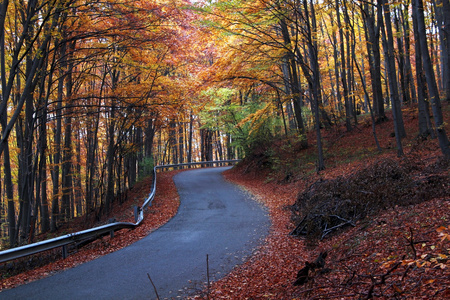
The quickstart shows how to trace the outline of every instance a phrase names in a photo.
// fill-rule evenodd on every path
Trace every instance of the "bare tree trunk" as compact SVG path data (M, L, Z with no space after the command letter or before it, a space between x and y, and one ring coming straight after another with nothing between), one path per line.
M289 84L292 93L294 110L297 123L297 127L300 134L305 135L305 128L302 113L301 100L301 92L299 84L299 80L297 70L297 65L294 53L289 52L287 62L289 74L290 79ZM281 19L279 23L284 42L287 45L291 45L291 40L289 31L285 20ZM307 141L306 137L302 139L303 147L307 147Z
M402 32L403 28L400 24L400 19L398 14L401 14L400 8L396 8L394 12L394 17L395 25L397 33L397 40L398 54L397 59L400 78L400 83L402 98L402 103L409 105L411 101L409 86L406 76L406 64L405 57L406 55L404 49L403 41L402 37L406 33Z
M39 144L40 157L39 164L39 168L36 185L37 192L35 197L41 201L36 201L39 205L41 225L41 232L46 232L50 230L50 222L48 205L47 192L47 156L48 152L47 139L47 127L46 129L47 121L47 111L48 97L46 97L45 104L44 102L41 108L40 107L41 114L39 118L40 120L39 129L40 127ZM36 211L36 218L37 216L37 208Z
M339 0L335 0L336 19L339 30L340 42L340 50L341 78L341 82L343 90L344 101L345 113L345 123L348 132L352 130L351 118L351 114L349 94L348 84L347 77L347 72L346 68L348 68L351 66L346 66L345 61L346 63L345 55L344 38L344 34L343 29L340 18L340 4ZM347 55L351 55L348 52ZM348 39L347 42L348 44Z
M434 0L432 1L435 11L437 26L439 32L441 48L441 61L443 82L443 89L444 87L446 101L450 101L450 36L450 4L448 0Z
M192 111L190 114L189 129L188 147L188 151L187 162L192 162L192 152L193 134L193 118Z
M423 0L414 0L413 10L414 8L416 10L417 26L421 51L423 59L423 65L431 101L436 130L440 148L445 157L450 157L450 147L449 140L446 133L443 118L440 99L434 72L428 48L426 34L424 17Z
M71 199L73 195L72 168L72 106L72 100L71 100L73 89L72 75L73 69L73 62L69 61L66 79L66 98L67 106L65 109L65 115L64 143L62 167L62 213L67 221L70 219L72 214L71 205ZM75 47L74 41L70 46L68 56L70 61Z
M387 0L383 0L383 5L385 20L385 25L387 33L385 35L382 29L383 35L383 45L385 52L388 76L389 80L389 87L392 104L393 115L394 121L394 126L395 134L397 145L397 155L402 157L403 153L403 148L401 143L401 139L406 135L403 123L399 97L398 90L395 67L395 59L392 28L390 17L390 8L389 4ZM381 10L381 5L377 8Z
M6 145L3 154L4 179L6 197L7 199L7 212L9 243L10 247L14 247L16 244L16 216L14 200L14 190L11 173L10 157L9 152L9 145ZM2 115L1 119L3 124L4 123L3 119L7 117Z
M410 29L409 16L408 9L411 1L408 0L403 9L398 12L401 16L401 21L403 29L404 34L405 54L405 74L406 84L408 85L411 96L411 103L417 103L417 97L415 89L412 71L411 60L411 54L410 47L411 49L410 35L411 31Z
M417 84L417 94L418 104L419 136L425 138L430 135L434 135L434 133L430 117L429 106L428 94L425 75L423 69L421 47L420 48L418 29L417 19L416 15L417 11L413 7L412 14L413 25L415 44L416 80Z
M175 120L171 120L169 127L169 142L172 155L172 163L174 164L178 164L178 153L177 136L177 132L176 128L177 124L176 124Z
M183 129L184 127L182 122L178 122L178 157L179 163L184 163L184 131Z
M74 197L76 209L76 216L79 216L83 214L82 207L83 207L82 203L83 199L82 187L81 168L82 163L81 158L81 141L79 137L81 136L80 128L77 128L78 136L76 139L76 174L74 180L75 190Z
M382 88L381 75L381 58L379 45L380 35L380 29L382 22L382 16L381 11L377 12L377 23L375 26L375 17L374 6L369 6L368 2L364 2L363 7L363 12L366 36L367 43L366 44L368 52L370 71L372 80L373 100L373 105L375 116L378 122L386 120Z
M113 100L109 117L110 121L108 129L108 137L107 162L107 189L104 202L105 204L106 214L110 212L112 205L114 197L114 163L115 159L114 158L116 154L115 147L115 105Z

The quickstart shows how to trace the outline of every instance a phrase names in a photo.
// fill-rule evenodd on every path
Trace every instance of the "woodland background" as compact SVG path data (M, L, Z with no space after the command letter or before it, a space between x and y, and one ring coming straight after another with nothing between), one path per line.
M154 164L160 164L246 157L276 138L283 138L299 145L299 149L314 148L308 158L318 173L327 166L327 151L322 133L343 123L346 131L357 130L361 116L368 114L374 142L366 150L375 153L383 149L375 124L392 121L397 155L404 156L403 143L406 134L403 118L405 107L417 117L417 131L412 133L421 139L434 138L443 157L450 157L450 148L442 110L450 100L450 2L446 0L378 1L335 0L249 1L244 0L200 2L176 1L107 1L49 0L3 1L0 7L0 54L1 98L0 109L1 137L0 208L2 248L34 242L36 235L54 231L74 217L99 219L110 212L114 204L125 201L127 190L149 173ZM315 136L307 135L313 129Z

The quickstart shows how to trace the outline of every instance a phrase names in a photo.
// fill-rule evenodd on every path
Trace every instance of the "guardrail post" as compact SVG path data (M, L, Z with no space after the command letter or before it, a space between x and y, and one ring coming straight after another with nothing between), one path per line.
M62 253L63 259L66 259L68 256L68 252L67 245L63 245L62 248Z
M114 218L110 218L108 221L109 224L115 223L116 221L116 219ZM114 230L111 230L110 233L110 237L111 239L114 238Z
M138 206L134 205L133 207L134 211L134 218L136 224L138 220L138 211L139 213L138 208Z

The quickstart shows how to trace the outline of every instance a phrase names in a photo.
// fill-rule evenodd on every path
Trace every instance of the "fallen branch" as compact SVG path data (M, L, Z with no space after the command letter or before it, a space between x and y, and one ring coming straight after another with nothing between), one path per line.
M293 285L296 286L302 285L313 279L314 275L315 275L314 271L316 270L323 269L325 265L325 259L327 256L327 252L326 251L322 252L321 252L314 262L311 263L306 261L305 263L305 267L302 268L297 274L296 280Z
M160 300L156 287L153 282L148 272L147 275L154 289L157 299Z
M354 227L356 226L351 220L347 220L338 216L334 215L330 215L330 217L334 217L344 222L329 228L325 228L322 233L321 240L327 235L333 231L347 225L350 225Z

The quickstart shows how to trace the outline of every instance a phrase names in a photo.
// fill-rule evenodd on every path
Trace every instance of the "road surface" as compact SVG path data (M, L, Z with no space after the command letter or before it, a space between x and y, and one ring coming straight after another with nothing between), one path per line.
M224 180L221 174L226 168L193 169L177 174L174 178L180 197L180 206L177 215L166 224L143 239L123 249L47 278L1 292L0 299L156 299L156 295L147 275L150 274L161 299L184 298L191 294L202 290L206 281L206 255L209 255L210 280L219 279L232 270L237 264L241 264L261 242L268 232L270 222L265 210L247 194L234 185Z

